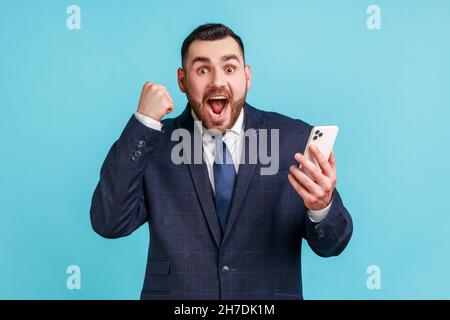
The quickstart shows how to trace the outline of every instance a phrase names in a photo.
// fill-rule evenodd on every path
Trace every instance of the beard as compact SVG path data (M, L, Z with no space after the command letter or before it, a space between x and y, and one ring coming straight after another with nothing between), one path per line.
M187 89L186 93L187 99L197 117L202 123L203 127L210 129L219 130L223 134L234 125L246 101L247 89L246 89L244 95L235 99L232 93L226 90L214 89L206 92L203 97L202 102L199 102L191 98ZM208 105L208 99L212 96L216 95L223 95L227 97L227 104L224 108L230 108L230 110L225 110L226 112L230 112L230 116L223 120L219 121L215 121L209 116L210 111L210 107Z

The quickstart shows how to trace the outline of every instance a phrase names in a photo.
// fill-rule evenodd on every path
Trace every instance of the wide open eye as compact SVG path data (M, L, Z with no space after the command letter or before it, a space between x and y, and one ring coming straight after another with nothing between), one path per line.
M209 71L207 67L203 67L199 68L197 72L199 73L197 74L201 74L200 75L208 73Z
M228 73L233 73L235 70L235 68L231 66L229 66L225 68L225 71Z

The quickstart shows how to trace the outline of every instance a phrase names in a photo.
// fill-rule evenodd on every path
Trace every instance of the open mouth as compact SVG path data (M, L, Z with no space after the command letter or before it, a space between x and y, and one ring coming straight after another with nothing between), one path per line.
M207 101L207 104L209 107L211 113L214 118L222 118L228 105L228 99L226 96L222 95L211 96Z

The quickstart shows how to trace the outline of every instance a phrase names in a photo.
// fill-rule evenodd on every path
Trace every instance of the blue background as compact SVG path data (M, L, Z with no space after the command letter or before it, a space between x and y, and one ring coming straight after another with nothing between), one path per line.
M92 231L89 220L90 201L106 153L136 109L142 84L149 80L165 84L175 100L174 117L184 109L186 98L177 87L176 70L180 63L179 50L183 40L196 26L208 22L224 22L241 36L246 46L246 59L253 69L253 85L248 97L249 103L261 109L275 111L316 124L338 124L340 131L335 147L339 191L354 220L354 233L351 243L341 256L327 259L316 257L306 245L303 249L304 295L306 299L450 299L450 293L450 212L449 181L450 131L448 127L450 112L450 80L449 1L316 1L83 1L22 1L0 0L0 41L0 148L0 298L7 299L138 299L144 276L148 241L148 229L145 225L129 237L116 240L105 240ZM382 30L369 30L366 26L367 8L371 3L381 7ZM66 268L73 263L81 267L81 290L68 290ZM66 9L71 3L81 7L81 30L68 30ZM381 290L369 290L366 285L368 265L378 265L381 269Z

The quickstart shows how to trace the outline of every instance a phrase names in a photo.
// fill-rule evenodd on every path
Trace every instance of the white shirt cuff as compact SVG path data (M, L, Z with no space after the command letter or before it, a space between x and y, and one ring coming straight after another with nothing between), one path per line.
M135 112L134 115L139 122L148 127L155 130L161 131L162 127L162 123L148 116L142 114L138 112Z
M331 207L333 200L331 200L328 206L320 210L308 210L307 213L309 217L310 220L315 223L318 223L324 219L327 215Z

